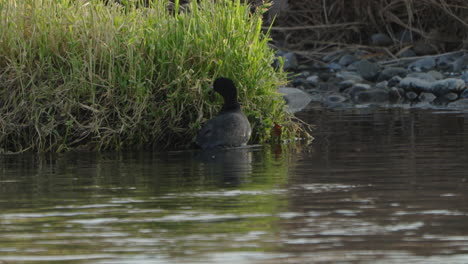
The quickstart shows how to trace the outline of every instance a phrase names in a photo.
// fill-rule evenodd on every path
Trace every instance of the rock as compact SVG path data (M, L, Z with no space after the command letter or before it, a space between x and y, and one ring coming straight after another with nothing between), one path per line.
M425 42L416 42L413 47L414 52L419 56L434 54L436 54L438 51L435 45L430 44Z
M355 87L362 88L367 90L371 88L372 87L368 84L360 83L358 83L353 86Z
M460 98L464 98L462 99L468 98L468 89L464 89L466 90L462 90L464 91L460 94Z
M365 91L371 89L368 87L362 86L356 85L352 87L345 90L344 89L344 93L348 95L352 98L354 98L357 93Z
M444 75L441 73L437 71L433 70L429 71L427 74L431 75L435 80L440 80L444 78Z
M406 49L404 50L399 52L398 55L398 56L402 58L413 57L417 56L417 55L414 51L413 49Z
M370 81L374 81L378 76L380 72L380 68L378 64L372 63L367 60L362 60L358 62L357 61L356 69L360 76L366 80Z
M317 65L311 64L312 65L306 64L300 64L297 68L297 70L302 72L306 71L315 70L318 68L322 68L321 66L319 67L314 67Z
M442 69L449 69L453 62L453 59L451 57L447 56L442 56L437 59L437 66Z
M315 85L316 87L319 81L319 77L317 75L313 75L308 77L307 76L306 82L310 85L315 87Z
M354 62L358 60L358 58L354 55L347 54L343 56L342 56L338 62L341 66L347 66Z
M402 78L398 76L395 76L391 78L388 82L388 86L392 87L394 86L398 86L400 82L402 79Z
M428 57L424 58L417 60L409 65L409 69L420 72L423 71L427 71L434 68L436 64L435 59L431 57Z
M389 100L389 93L382 89L373 89L371 90L363 91L359 92L354 96L354 100L358 103L380 103L385 102Z
M306 84L306 80L303 78L296 78L292 80L291 84L295 87L305 86L303 85Z
M299 77L306 78L310 76L312 74L308 71L301 71L299 75L297 76Z
M464 72L460 77L460 79L461 79L466 83L464 84L468 84L468 72Z
M456 101L455 101L448 104L447 107L451 108L462 109L467 109L468 107L468 99L461 99Z
M460 72L466 69L467 69L468 65L468 54L464 54L464 55L455 60L452 65L452 71L456 72Z
M384 89L388 87L388 81L382 81L380 82L376 84L375 83L375 88L378 89Z
M339 63L333 62L327 65L328 70L329 69L336 72L336 71L340 71L342 68L342 67Z
M326 72L321 72L320 74L319 72L319 76L318 74L320 80L326 82L329 80L332 75L330 73Z
M281 55L280 56L283 60L284 64L283 66L283 70L287 71L288 70L293 70L297 69L298 65L296 54L292 52L288 52Z
M406 90L412 90L417 92L421 92L430 91L431 89L431 83L427 81L418 78L410 77L405 77L400 81L399 86L400 87Z
M416 78L430 82L435 82L436 80L433 75L429 74L430 73L420 72L415 72L408 74L407 77L411 77Z
M446 79L440 80L433 83L432 84L429 90L426 90L433 93L438 96L444 95L450 92L458 92L462 91L465 87L466 85L464 81L460 79L452 78L448 78Z
M445 93L444 98L450 101L456 101L454 100L458 99L458 95L456 93L450 92L446 94Z
M415 92L411 91L410 91L406 93L405 96L407 99L411 100L415 100L418 96Z
M393 40L387 35L383 33L378 33L371 35L370 42L371 45L378 46L389 46L393 44Z
M348 88L353 87L351 86L355 85L355 81L353 80L347 80L343 81L339 83L338 82L339 91L341 92Z
M357 66L359 63L359 61L356 61L352 63L345 68L349 71L357 71Z
M336 73L336 77L345 80L352 80L358 82L364 81L363 80L363 78L355 72L343 71L341 72Z
M333 94L326 97L325 102L328 104L340 104L348 100L349 99L344 96L339 94Z
M379 74L378 81L390 80L392 77L397 76L404 77L408 74L408 70L405 69L400 67L387 67Z
M422 92L418 97L418 99L422 102L431 102L435 100L436 98L436 96L434 94L426 92Z
M300 111L306 107L310 102L312 100L310 95L301 90L296 88L285 87L283 88L279 88L278 91L279 93L283 94L283 97L286 101L287 107L287 111L290 112L294 113Z
M318 89L324 91L328 91L330 90L330 86L332 86L328 83L320 83L320 86L319 84Z

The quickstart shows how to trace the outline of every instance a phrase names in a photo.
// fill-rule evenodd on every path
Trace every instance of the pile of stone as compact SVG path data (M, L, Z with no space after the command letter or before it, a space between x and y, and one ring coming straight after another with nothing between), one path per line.
M302 97L302 102L306 96L311 101L319 102L328 107L347 107L359 105L390 104L406 105L417 107L429 107L439 108L443 107L468 109L468 53L461 51L435 55L429 55L419 56L413 51L402 53L398 59L388 60L381 54L375 54L361 50L351 52L343 50L330 53L311 63L298 63L298 56L291 52L278 52L278 56L282 58L284 70L290 72L291 80L288 86L280 89L290 103L295 100L287 97L289 93L294 93L296 98ZM298 90L305 92L304 96L297 96ZM298 111L296 107L291 111Z

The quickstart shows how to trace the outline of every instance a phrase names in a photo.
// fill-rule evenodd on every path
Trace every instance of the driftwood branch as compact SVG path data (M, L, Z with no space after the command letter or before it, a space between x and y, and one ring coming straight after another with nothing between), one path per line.
M458 51L443 53L434 55L430 55L413 57L409 57L401 58L390 60L379 62L379 64L384 66L397 64L404 63L410 63L417 60L425 58L432 58L436 59L445 56L454 55L458 53L463 54L463 52L467 52L464 50L458 50Z
M272 30L281 31L286 31L305 30L315 30L320 29L339 28L343 28L352 27L360 25L362 25L362 23L356 22L352 22L348 23L330 24L319 25L305 26L280 27L271 27L270 29ZM265 29L269 29L269 28L270 27L262 27Z

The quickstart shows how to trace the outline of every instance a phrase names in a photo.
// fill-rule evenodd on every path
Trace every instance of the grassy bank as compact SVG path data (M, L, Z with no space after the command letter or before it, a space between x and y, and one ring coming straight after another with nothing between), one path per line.
M147 8L112 3L104 4L100 1L66 0L0 0L0 151L64 151L74 149L184 148L190 146L200 126L218 111L221 99L211 100L208 91L214 77L225 76L234 79L240 90L240 101L253 126L253 142L269 141L274 122L286 125L284 137L292 136L291 117L283 112L283 100L275 91L276 87L285 80L285 74L270 67L275 55L267 45L268 37L261 32L263 9L251 14L249 7L237 1L195 1L183 8L163 0L155 1Z

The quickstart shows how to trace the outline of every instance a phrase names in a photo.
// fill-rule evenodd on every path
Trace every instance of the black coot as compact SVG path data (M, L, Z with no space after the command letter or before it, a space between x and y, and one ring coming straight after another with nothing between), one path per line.
M203 149L216 148L238 147L246 145L251 135L251 127L247 118L241 109L237 97L237 90L232 80L222 77L215 80L213 85L214 91L220 94L224 99L224 104L220 112L214 117L206 123L198 133L195 143Z

